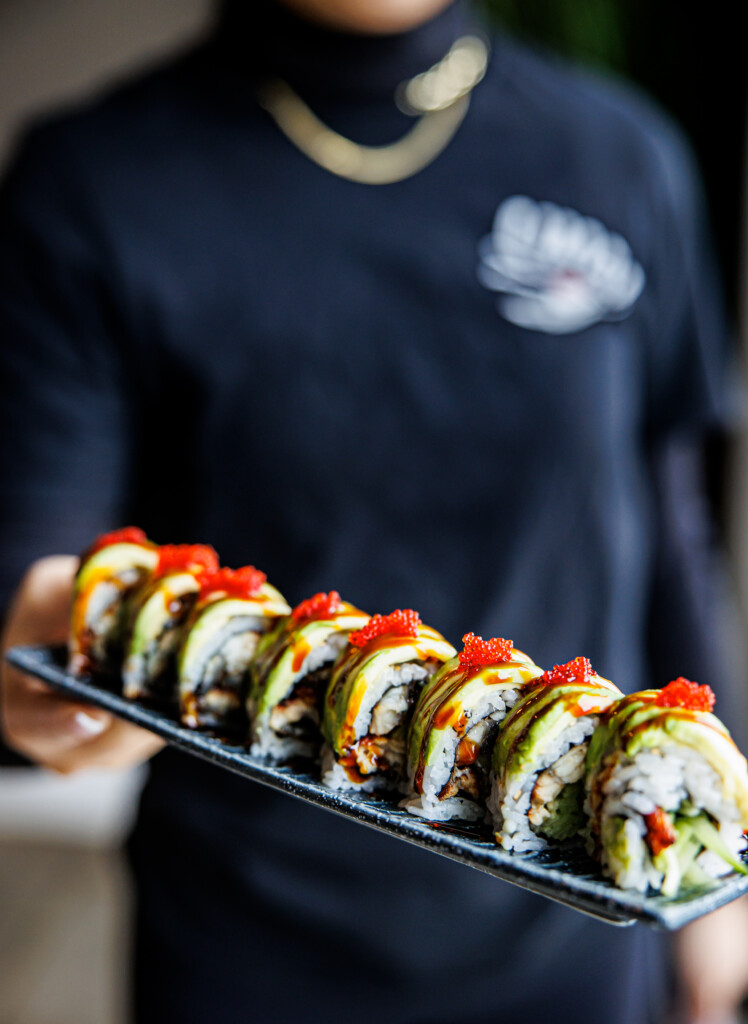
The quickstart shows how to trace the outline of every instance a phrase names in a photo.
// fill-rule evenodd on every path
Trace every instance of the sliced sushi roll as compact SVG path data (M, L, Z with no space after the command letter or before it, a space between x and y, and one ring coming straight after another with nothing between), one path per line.
M312 757L319 751L321 708L333 664L347 643L349 633L366 625L370 616L341 599L336 591L317 594L302 602L261 641L251 671L251 687L247 707L251 728L251 753L280 761L295 756Z
M123 652L123 645L129 619L129 604L135 592L148 581L158 561L158 546L150 541L140 528L128 527L100 536L81 557L81 563L75 578L69 650L69 672L78 675L119 671Z
M591 737L603 712L623 694L614 684L595 674L588 659L580 657L546 672L524 692L504 722L493 751L491 769L491 788L487 806L493 818L496 842L508 851L527 852L544 848L549 840L564 840L576 835L585 825L583 783L585 760Z
M423 686L415 709L408 734L408 779L410 796L401 804L411 813L433 820L463 819L476 820L484 818L491 753L500 723L516 701L524 686L542 674L542 670L508 640L499 637L486 640L470 632L463 637L463 648L459 655L451 659Z
M649 887L670 897L682 888L704 885L733 871L747 873L741 857L745 844L743 833L748 826L748 766L722 723L711 713L715 700L711 689L679 677L661 690L648 690L625 697L604 716L589 745L586 776L587 808L590 815L590 851L600 859L604 873L620 888L646 892Z
M134 603L129 643L122 671L124 696L131 699L160 702L176 702L176 655L182 639L183 627L198 598L201 582L207 574L217 572L219 565L218 556L213 548L205 545L163 545L158 552L158 560L150 582L140 590Z
M405 764L405 740L409 714L422 685L441 665L455 655L456 651L440 633L422 623L418 612L408 609L372 617L363 628L351 633L348 646L336 663L324 700L322 731L326 742L322 757L322 782L332 789L358 789L369 791L399 781Z
M186 624L186 634L178 662L178 683L181 721L188 727L213 729L234 733L246 729L246 698L249 668L261 637L275 626L278 617L287 615L291 610L282 595L266 581L266 575L251 565L235 570L225 568L206 576L201 585L197 602Z

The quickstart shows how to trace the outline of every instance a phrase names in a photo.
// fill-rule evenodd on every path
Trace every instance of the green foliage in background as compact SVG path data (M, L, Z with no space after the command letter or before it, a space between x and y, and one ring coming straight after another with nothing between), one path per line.
M539 43L547 48L593 66L608 67L624 73L629 72L629 60L625 43L626 29L623 5L619 0L481 0L480 4L492 20L504 26L515 35Z

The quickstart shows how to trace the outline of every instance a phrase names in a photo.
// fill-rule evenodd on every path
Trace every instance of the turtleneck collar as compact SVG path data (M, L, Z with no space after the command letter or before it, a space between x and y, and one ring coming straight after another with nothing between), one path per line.
M357 35L338 32L305 20L273 0L224 0L216 32L216 44L257 82L268 76L281 77L306 98L324 100L343 95L350 99L392 98L399 83L427 69L445 55L457 38L470 30L472 22L464 0L457 0L429 21L414 29L397 35Z

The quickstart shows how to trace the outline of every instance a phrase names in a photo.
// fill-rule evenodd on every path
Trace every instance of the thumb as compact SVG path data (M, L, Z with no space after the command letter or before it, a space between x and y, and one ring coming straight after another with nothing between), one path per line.
M16 704L13 710L12 722L6 720L6 726L14 747L22 753L41 763L54 763L59 757L97 738L111 726L112 719L108 712L83 704L75 703L50 693L28 692L26 699Z

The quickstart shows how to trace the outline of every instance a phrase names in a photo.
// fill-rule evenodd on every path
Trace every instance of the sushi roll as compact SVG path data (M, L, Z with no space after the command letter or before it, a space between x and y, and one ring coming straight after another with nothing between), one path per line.
M365 626L370 616L341 599L336 591L317 594L301 603L262 640L251 670L251 689L247 706L251 727L251 753L281 761L293 756L314 756L319 749L320 739L321 704L334 662L347 643L349 633Z
M186 634L178 662L178 683L181 721L188 727L214 729L234 733L246 728L246 696L249 668L261 637L274 626L278 617L287 615L291 610L282 595L266 581L266 575L250 565L236 570L224 568L206 576L201 585L197 602L186 624Z
M96 673L112 673L119 670L123 653L123 645L129 619L129 604L135 592L150 579L158 561L158 546L150 541L140 528L127 527L100 536L82 556L74 585L68 668L74 675L88 675Z
M623 694L614 684L595 674L588 659L580 657L546 672L527 689L505 720L493 751L491 770L491 788L488 805L494 824L496 842L508 851L527 852L544 848L549 840L565 840L577 834L584 826L583 793L584 764L590 740L601 714Z
M587 762L586 790L590 820L590 851L600 859L604 873L619 887L644 893L649 888L674 897L681 888L704 885L733 871L747 873L741 858L745 843L743 834L748 825L748 767L723 724L712 714L714 695L710 688L679 677L660 690L648 690L625 697L606 714L591 741Z
M409 715L421 686L441 665L457 653L440 633L422 623L417 611L399 609L388 615L374 615L363 628L350 634L348 646L336 663L324 700L322 731L326 743L322 758L322 782L332 789L360 789L368 792L399 780L405 763L405 739Z
M212 547L201 545L163 545L158 552L158 559L151 581L140 590L134 603L133 616L127 653L123 666L123 691L126 698L159 702L176 700L176 656L182 637L182 628L197 600L201 582L207 574L217 572L219 565L218 556Z
M508 640L499 637L485 640L469 632L463 638L463 648L459 655L451 659L423 686L415 709L408 736L408 778L410 795L402 804L409 812L433 820L465 819L476 820L484 817L491 752L499 726L525 685L542 674L542 670Z

